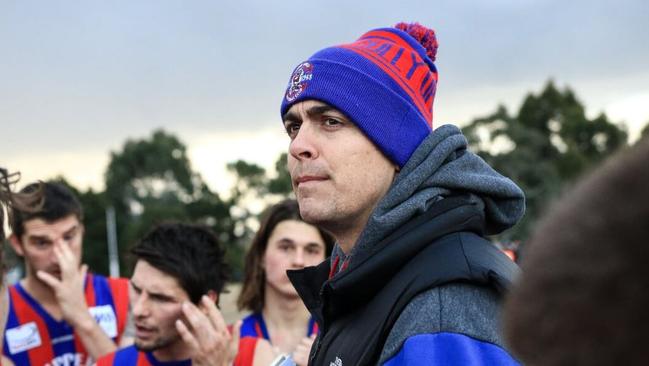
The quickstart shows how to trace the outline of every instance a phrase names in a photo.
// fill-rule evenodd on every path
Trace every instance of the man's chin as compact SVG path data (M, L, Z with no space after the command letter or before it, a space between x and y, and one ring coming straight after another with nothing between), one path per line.
M286 285L283 289L283 295L287 297L288 298L300 298L298 293L296 289L291 285L287 286Z
M298 198L298 203L300 211L301 216L305 222L313 224L317 224L325 218L323 206L323 201L316 198L311 197L307 198Z
M137 350L143 352L149 352L154 351L162 347L163 346L154 342L150 342L138 341L137 338L134 342L134 345Z
M151 352L168 346L173 343L176 337L172 338L159 338L151 340L145 340L147 341L141 339L135 338L134 345L137 350L144 352Z

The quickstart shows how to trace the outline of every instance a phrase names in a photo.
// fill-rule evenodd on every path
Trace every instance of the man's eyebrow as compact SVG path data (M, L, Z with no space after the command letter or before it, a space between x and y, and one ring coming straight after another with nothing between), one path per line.
M167 300L175 300L175 296L171 295L165 293L152 291L150 290L146 290L149 296L155 296L153 297L163 298ZM130 283L134 290L138 291L142 291L143 289L133 282L131 278Z
M279 243L281 243L294 244L294 240L291 240L293 239L286 237L284 237L278 240Z
M298 122L301 121L301 118L295 113L291 111L289 111L282 116L282 120L283 122L290 121L294 121Z
M30 241L39 240L47 241L51 241L51 239L46 235L37 235L31 234L33 235L29 235L27 239Z
M77 229L78 231L79 226L78 225L74 225L74 226L65 232L64 234L69 234L74 233Z
M333 111L338 112L336 109L328 105L320 105L311 107L306 111L307 115L311 117L321 115L325 113ZM283 115L282 119L285 123L287 120L300 122L301 119L298 114L292 111L289 111Z
M326 105L320 105L318 106L314 106L308 109L307 111L307 115L312 116L322 115L323 114L332 111L337 111L336 109L330 106Z
M167 294L160 292L154 292L148 291L149 296L157 297L157 298L166 300L167 301L176 301L176 298L172 295Z

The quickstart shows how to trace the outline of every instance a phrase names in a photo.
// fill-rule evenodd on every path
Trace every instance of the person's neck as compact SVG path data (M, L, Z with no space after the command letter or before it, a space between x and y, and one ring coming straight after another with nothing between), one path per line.
M262 313L265 321L270 328L287 330L298 329L303 337L309 321L310 314L299 296L295 295L290 297L285 295L280 294L269 286L266 286L264 298L264 306Z
M44 282L37 278L35 274L32 274L31 270L28 267L26 277L21 280L20 283L24 290L39 303L42 308L54 319L58 321L63 320L63 315L58 300L56 299L56 295L53 289Z
M372 210L369 209L364 212L355 215L354 219L349 217L342 219L337 223L323 224L322 227L331 233L336 240L336 242L345 254L348 255L356 244L361 234L365 228Z
M267 285L265 293L265 303L262 312L270 340L271 345L284 353L290 353L294 352L300 342L307 334L307 329L309 322L310 314L301 300L297 295L291 296L283 295L278 293Z
M182 340L179 336L176 341L162 348L154 350L152 353L156 360L163 362L177 361L181 361L185 360L190 359L191 355L190 351L187 346Z
M336 240L337 243L344 253L347 255L351 252L364 228L363 226L359 228L351 228L348 230L341 230L336 232L332 231L332 234Z
M31 275L28 271L28 274L25 278L21 280L21 284L27 293L32 297L44 308L56 318L60 315L60 309L53 290L47 284L40 280L35 275Z

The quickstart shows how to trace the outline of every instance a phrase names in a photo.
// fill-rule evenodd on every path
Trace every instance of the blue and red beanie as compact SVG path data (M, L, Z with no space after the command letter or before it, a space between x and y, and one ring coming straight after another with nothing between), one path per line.
M352 43L325 48L297 66L291 76L281 106L282 117L293 104L306 100L316 100L326 103L340 111L353 121L390 160L402 167L422 141L432 130L432 107L438 79L438 75L434 62L438 45L434 31L416 23L412 24L400 23L394 27L371 30Z

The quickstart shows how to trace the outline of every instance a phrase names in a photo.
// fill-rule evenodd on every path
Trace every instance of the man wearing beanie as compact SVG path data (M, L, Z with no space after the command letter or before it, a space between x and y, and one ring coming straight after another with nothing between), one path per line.
M502 296L518 271L516 266L483 236L499 233L515 224L524 214L524 194L514 183L496 172L477 156L467 150L467 141L458 128L449 124L433 129L432 108L438 77L434 63L437 45L434 32L418 24L399 23L395 28L376 29L366 33L355 42L323 49L296 67L290 78L281 107L283 122L290 139L288 167L303 219L331 232L337 241L331 258L318 266L289 272L289 276L307 306L319 323L320 333L311 351L310 365L340 366L367 365L502 365L518 364L505 349L499 330L499 312Z

